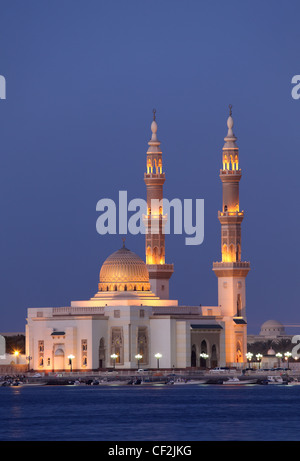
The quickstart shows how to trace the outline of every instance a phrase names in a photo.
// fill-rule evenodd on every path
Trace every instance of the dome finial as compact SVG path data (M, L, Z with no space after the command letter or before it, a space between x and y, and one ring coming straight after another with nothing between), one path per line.
M156 109L153 109L152 113L153 111L153 119L155 122L156 118Z
M232 106L233 108L232 104L229 104L229 116L232 116Z
M125 248L125 243L126 239L124 236L122 239L123 244L123 248Z

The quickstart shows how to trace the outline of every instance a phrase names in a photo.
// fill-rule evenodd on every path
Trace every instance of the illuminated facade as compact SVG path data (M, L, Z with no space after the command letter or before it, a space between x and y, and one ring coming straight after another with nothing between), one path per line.
M148 208L145 223L148 230L145 241L146 262L124 246L106 258L101 268L97 292L90 300L72 301L68 307L28 308L26 331L26 355L32 357L31 364L35 370L42 371L78 370L82 371L102 369L114 366L118 369L134 369L138 366L156 369L157 363L156 355L161 353L160 368L177 368L227 366L241 366L246 360L246 317L245 278L250 268L249 263L241 261L241 224L244 213L239 211L239 183L241 175L238 150L232 130L233 122L231 113L227 121L228 131L223 150L223 168L220 175L223 186L223 208L219 215L222 228L222 261L213 264L213 269L218 279L219 306L192 306L178 305L178 301L169 299L169 281L174 270L173 264L165 264L165 236L163 228L166 222L162 204L165 175L162 164L162 153L157 136L157 124L154 113L151 129L152 133L147 154L145 179Z

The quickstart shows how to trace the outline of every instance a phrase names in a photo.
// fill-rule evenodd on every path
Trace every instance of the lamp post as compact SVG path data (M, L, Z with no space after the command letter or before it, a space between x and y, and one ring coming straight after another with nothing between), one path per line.
M260 368L261 360L263 356L261 356L263 355L259 353L255 355L257 356L256 357L259 364L259 370Z
M280 363L282 358L282 354L281 353L277 353L276 356L278 359L278 366L280 366Z
M115 370L116 360L118 357L118 355L114 353L114 354L111 355L111 359L113 359L114 363L113 369L114 368Z
M205 368L206 366L206 361L209 357L209 355L205 353L200 353L200 358L203 358L205 361Z
M14 351L14 355L16 359L16 364L18 364L19 351Z
M162 356L162 354L158 353L154 355L156 356L155 357L157 360L157 369L159 369L159 360Z
M33 358L31 356L27 356L26 358L28 361L28 373L30 370L30 360Z
M246 356L248 363L249 361L249 368L251 368L251 362L253 355L253 353L249 352L245 354L247 355Z
M138 354L135 356L135 357L138 362L138 370L139 368L139 363L142 358L142 355Z
M289 368L289 358L293 355L289 352L285 352L287 353L284 353L285 357L285 361L286 359L288 366L288 370Z
M75 357L75 356L71 354L68 356L70 368L70 372L72 373L72 361Z

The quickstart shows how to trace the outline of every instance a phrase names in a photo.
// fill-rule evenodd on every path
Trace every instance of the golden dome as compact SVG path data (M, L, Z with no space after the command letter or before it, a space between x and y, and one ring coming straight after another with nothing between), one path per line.
M149 275L147 267L144 261L140 257L123 246L123 247L109 256L102 265L100 272L100 276L99 291L150 291Z

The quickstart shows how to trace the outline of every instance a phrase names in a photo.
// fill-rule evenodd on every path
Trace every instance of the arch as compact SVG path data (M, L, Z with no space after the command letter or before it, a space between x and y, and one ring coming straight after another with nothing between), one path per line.
M152 264L152 259L151 248L152 247L148 246L146 252L146 260L147 264Z
M229 248L229 254L230 262L235 262L236 260L236 256L235 247L232 243Z
M222 261L224 262L228 262L228 252L227 245L225 244L223 244L222 251Z
M153 259L152 264L159 264L159 255L158 248L156 247L153 248L152 259Z
M114 286L114 291L117 291L117 285Z
M193 344L191 352L191 367L196 367L197 363L196 349L196 345L194 344Z
M217 352L217 348L215 344L213 344L211 350L211 356L210 367L213 368L217 367L218 365Z
M53 366L54 370L63 370L65 369L64 358L64 350L60 347L59 347L55 350L54 355Z
M162 174L162 161L160 158L158 161L158 165L159 173Z
M239 292L237 295L237 316L240 317L242 316L242 302L241 295Z
M236 344L236 362L242 362L242 348L240 340L238 340Z
M202 340L200 347L200 353L207 353L207 344L206 340ZM207 360L201 357L200 358L200 367L206 368L206 366Z
M164 247L161 247L160 252L160 264L164 264L165 262L165 251Z
M99 368L105 368L106 356L105 344L105 340L104 337L102 337L99 342Z

